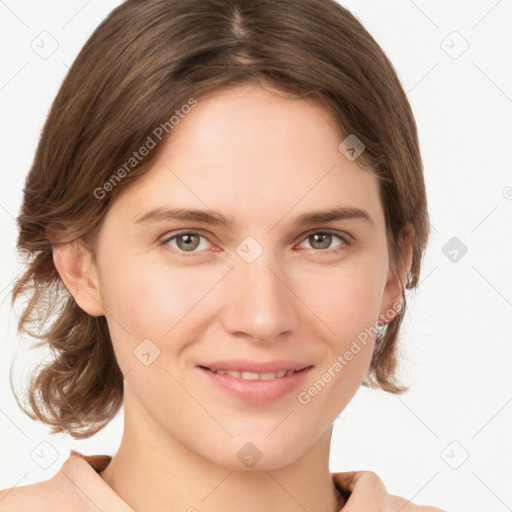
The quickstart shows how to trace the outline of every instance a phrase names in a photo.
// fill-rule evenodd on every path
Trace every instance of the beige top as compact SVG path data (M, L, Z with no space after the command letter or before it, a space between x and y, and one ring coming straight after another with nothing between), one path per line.
M100 511L109 512L135 512L101 477L98 473L104 469L110 462L112 457L108 455L84 455L72 449L68 458L56 474L51 479L33 484L11 488L0 491L0 512L30 511L47 512L96 512Z
M71 449L70 455L60 469L51 479L33 484L0 490L0 512L111 512L137 512L124 501L102 478L99 474L110 462L112 457L108 455L86 455ZM400 512L446 512L440 509L415 505L402 498L387 494L384 485L375 473L363 471L361 472L337 473L332 474L334 484L348 500L342 510L348 512L361 512L361 510L381 510L381 507L392 505L401 505ZM348 475L352 475L349 479L353 479L352 492L341 486L341 481L347 483Z

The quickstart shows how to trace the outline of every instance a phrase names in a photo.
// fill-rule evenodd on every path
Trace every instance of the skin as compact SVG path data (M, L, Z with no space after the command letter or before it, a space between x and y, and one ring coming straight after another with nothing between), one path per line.
M70 244L54 249L54 260L59 273L80 307L93 316L105 315L118 363L125 377L125 428L120 448L101 476L121 497L137 510L241 510L253 512L264 510L333 512L345 503L334 487L328 463L333 422L353 397L367 372L374 346L374 338L306 405L298 402L297 392L308 389L351 345L356 336L385 316L389 323L394 304L401 302L401 288L411 265L410 243L403 247L404 262L397 277L392 271L387 245L384 216L377 179L337 149L343 139L326 110L311 100L293 100L253 85L243 85L198 99L198 105L176 125L150 170L123 190L109 210L96 245L96 265L88 252ZM235 358L267 361L284 357L315 365L302 386L274 403L258 405L243 402L211 386L199 370L197 364ZM231 228L192 221L167 220L152 224L135 224L135 218L158 206L211 209L235 221ZM365 209L373 220L346 219L298 227L295 217L336 205ZM346 483L350 488L360 476L369 496L389 496L371 472L347 473ZM254 238L264 251L253 263L247 263L235 250L248 235ZM161 353L148 367L133 355L143 339L150 339ZM263 457L250 469L236 455L247 442L254 443ZM327 230L349 235L350 245L335 236L323 242L310 235ZM177 232L199 231L207 238L178 239L164 241Z

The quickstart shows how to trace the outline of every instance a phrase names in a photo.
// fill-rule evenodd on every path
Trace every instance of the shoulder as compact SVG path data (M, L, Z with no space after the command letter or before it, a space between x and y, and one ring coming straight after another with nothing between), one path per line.
M135 512L127 503L122 500L108 484L104 481L99 473L109 464L112 458L110 455L86 455L75 450L71 450L69 457L53 477L45 481L23 486L16 486L0 491L0 512L97 512L101 510L112 512Z
M97 509L90 498L94 496L95 501L104 499L108 487L95 472L102 469L110 462L111 457L106 455L97 455L87 456L72 449L68 458L53 477L47 480L23 486L16 486L0 490L0 512L58 512L63 511L86 512Z
M53 478L48 480L23 486L17 486L0 490L0 510L3 512L36 512L56 512L67 507L76 507L77 501L77 496L73 489L66 488L58 484ZM58 502L58 508L55 506Z
M348 495L348 499L345 505L340 512L358 512L362 510L369 512L376 512L388 510L399 510L402 512L448 512L432 506L420 505L415 504L405 498L388 493L384 484L380 477L372 471L352 471L350 472L343 472L333 473L333 480L338 487Z

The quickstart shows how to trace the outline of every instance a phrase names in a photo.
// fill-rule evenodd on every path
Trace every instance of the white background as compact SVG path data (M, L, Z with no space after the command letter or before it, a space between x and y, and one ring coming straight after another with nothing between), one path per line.
M402 328L403 365L402 380L411 385L411 392L398 396L361 388L335 423L331 457L331 471L373 470L381 477L390 493L403 496L418 504L431 504L452 511L499 512L512 509L512 339L509 328L512 309L511 233L512 221L512 30L512 1L351 0L343 2L363 23L394 63L410 101L419 127L432 226L432 234L416 295L409 293L409 305ZM46 480L54 475L74 448L86 454L115 454L122 435L122 414L95 437L80 442L64 435L50 436L47 429L26 417L18 408L11 391L8 375L13 356L22 370L35 356L25 349L29 341L20 339L16 333L17 318L10 305L10 288L21 268L16 255L16 223L22 190L45 118L66 72L89 35L119 1L28 1L0 0L0 36L2 55L0 82L1 125L0 176L1 273L0 278L1 365L0 370L0 489ZM45 440L56 450L57 460L47 469L39 468L30 453ZM454 236L467 247L467 254L454 263L443 252L443 247ZM56 51L44 60L32 48L45 30L56 42L46 39L46 48L58 43Z

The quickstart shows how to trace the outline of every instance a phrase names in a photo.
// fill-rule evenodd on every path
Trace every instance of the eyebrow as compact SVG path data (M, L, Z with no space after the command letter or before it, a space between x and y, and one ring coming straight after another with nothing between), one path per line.
M221 213L210 210L186 209L175 209L160 207L149 211L135 220L135 224L147 224L172 220L189 221L193 221L211 225L216 225L229 227L233 224L232 220L227 220ZM306 213L299 216L295 219L296 225L303 226L318 223L349 219L361 220L373 226L375 223L367 211L358 208L350 207L337 207L329 209Z

